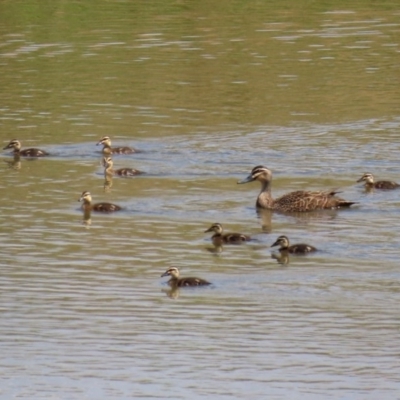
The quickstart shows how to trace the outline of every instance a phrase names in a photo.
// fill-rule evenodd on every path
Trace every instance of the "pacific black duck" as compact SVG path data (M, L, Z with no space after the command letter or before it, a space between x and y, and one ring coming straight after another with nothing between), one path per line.
M304 212L325 209L333 209L352 206L356 202L351 202L335 196L338 192L336 190L320 191L295 191L284 195L274 200L271 195L271 190L272 172L264 166L259 165L253 168L250 175L245 179L236 183L241 184L257 180L261 182L261 190L256 202L256 207L284 212Z
M215 232L211 239L214 245L220 246L223 244L240 244L245 242L251 240L250 236L245 235L240 233L223 233L223 226L219 223L214 223L204 232Z
M106 136L99 140L99 142L95 145L103 145L103 149L102 150L104 154L130 154L135 153L138 151L136 149L129 147L111 147L111 140L109 136Z
M112 175L125 176L134 176L138 175L143 174L143 172L132 168L122 168L115 170L113 170L113 161L111 157L104 157L103 160L103 165L105 169L104 173L106 177Z
M168 283L171 287L202 286L210 285L211 283L203 279L199 278L192 277L184 278L179 278L180 274L179 269L175 267L172 267L165 271L160 277L171 276L170 281L169 279Z
M272 247L280 245L279 251L282 252L287 252L293 254L306 254L318 250L314 247L310 245L301 243L299 244L290 245L289 240L287 236L282 235L278 237L276 241L270 246Z
M121 210L121 207L117 205L110 203L104 202L93 204L92 203L92 198L90 192L86 191L84 191L78 201L83 201L82 207L85 212L93 210L94 211L108 213Z
M365 182L365 188L368 189L380 189L389 190L399 188L400 186L399 184L393 181L379 181L375 182L374 179L373 175L370 173L365 173L361 176L362 177L356 181L359 182Z
M41 157L50 155L46 151L35 148L30 148L22 150L21 149L21 142L15 139L14 139L10 141L8 145L3 148L3 150L9 149L13 149L13 152L14 156L31 157Z

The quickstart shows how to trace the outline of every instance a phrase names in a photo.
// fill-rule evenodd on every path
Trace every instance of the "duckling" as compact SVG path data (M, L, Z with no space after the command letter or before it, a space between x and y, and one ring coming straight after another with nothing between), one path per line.
M12 147L14 156L33 157L41 157L50 155L46 151L35 148L30 148L23 150L21 150L21 142L15 139L14 139L10 141L8 145L3 148L3 150L10 149L11 149Z
M136 149L128 147L118 147L112 148L111 145L111 140L109 136L106 136L101 139L100 140L96 145L102 144L103 145L103 149L102 150L104 154L130 154L135 153L138 151Z
M110 203L104 202L100 203L92 204L92 198L90 192L86 191L84 191L78 201L83 201L83 203L82 207L85 212L93 210L94 211L108 213L121 210L121 207L117 205Z
M113 162L111 157L104 157L103 160L103 165L105 168L105 172L104 170L105 177L112 175L125 176L134 176L138 175L143 174L143 172L135 169L129 168L123 168L115 170L112 169L113 165Z
M203 286L210 285L211 283L203 279L194 277L182 278L179 277L180 274L179 269L175 267L172 267L168 269L167 268L166 272L161 275L161 277L167 276L171 276L171 278L168 282L168 284L172 287L196 286Z
M299 244L291 245L290 247L289 240L286 236L279 236L277 239L271 246L272 247L280 245L279 251L282 252L287 252L293 254L306 254L318 250L314 247L310 245L304 244Z
M374 178L372 174L370 173L365 173L361 176L362 177L356 181L359 182L365 181L365 188L368 189L374 189L372 188L388 190L399 188L400 186L399 184L393 181L380 181L374 182Z
M240 233L229 233L223 234L223 226L219 223L213 223L210 228L204 232L215 232L211 239L214 245L219 246L223 244L240 244L245 242L251 240L250 236L245 235Z
M249 176L243 180L236 183L243 184L257 180L261 182L261 190L258 196L256 203L257 208L269 209L282 212L304 212L325 209L334 209L351 206L356 203L334 196L338 193L336 190L320 191L297 191L286 194L274 200L271 195L271 190L272 172L264 166L259 165L253 168Z

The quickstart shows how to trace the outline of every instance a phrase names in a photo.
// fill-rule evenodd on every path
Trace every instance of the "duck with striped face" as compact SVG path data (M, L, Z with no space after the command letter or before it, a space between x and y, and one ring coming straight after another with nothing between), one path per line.
M92 203L92 197L89 191L84 191L78 201L83 202L82 207L85 212L95 211L98 212L109 213L121 210L122 208L119 206L115 204L104 202L93 204Z
M126 146L122 147L111 147L111 140L109 136L105 136L99 140L96 145L103 145L103 147L102 151L105 155L114 154L130 154L138 152L136 149L129 147Z
M106 177L107 177L115 175L124 177L135 176L143 174L143 172L132 168L122 168L115 170L113 168L113 161L111 157L107 156L103 158L103 165L105 168L104 172L105 176Z
M375 189L390 190L399 188L400 186L399 184L393 181L384 180L380 181L374 181L374 176L370 173L364 173L357 181L357 183L361 182L365 182L365 188L368 189Z
M336 209L350 206L356 202L347 201L336 196L337 190L319 191L305 191L301 190L288 193L276 199L272 198L271 192L272 172L264 166L260 165L254 168L248 177L241 181L236 182L242 184L258 180L261 184L261 190L257 198L256 205L257 208L273 210L283 212L305 212L326 209Z
M271 247L280 246L279 250L281 253L286 252L292 254L305 254L313 252L315 252L317 249L313 246L306 244L301 243L299 244L290 245L289 240L287 236L282 235L278 237L276 241L271 245Z
M172 288L179 287L184 287L207 286L211 284L211 283L203 279L199 278L192 277L184 278L180 277L180 273L178 268L174 267L172 267L168 269L160 276L162 277L169 276L171 277L169 281L168 282L169 286L174 287Z
M22 150L21 149L21 142L15 139L12 139L8 144L8 145L3 148L3 150L12 149L13 149L13 152L14 156L31 157L42 157L47 156L50 154L45 151L40 149L34 148L30 148Z
M214 245L219 246L226 244L241 244L251 240L251 237L240 233L223 233L223 226L219 223L215 223L210 226L204 233L211 232L215 232L211 238Z

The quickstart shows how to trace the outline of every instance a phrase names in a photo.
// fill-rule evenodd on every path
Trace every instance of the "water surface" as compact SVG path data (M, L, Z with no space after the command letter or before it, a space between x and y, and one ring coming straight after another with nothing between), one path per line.
M0 112L0 137L4 147L14 137L22 141L23 147L41 147L52 154L41 160L21 160L17 164L4 150L2 160L0 235L2 239L0 286L2 302L0 398L71 399L191 398L390 399L399 397L399 248L399 191L367 193L356 181L367 170L380 179L399 180L399 11L390 2L337 3L334 8L316 4L306 8L294 3L222 2L212 5L154 1L139 6L126 2L67 3L4 2L0 31L0 57L3 100ZM298 215L257 214L254 206L259 184L236 185L259 163L272 169L274 197L293 190L341 188L341 197L360 203L351 209ZM114 157L115 168L134 167L147 173L136 178L116 178L105 188L97 140L108 134L116 145L131 145L143 151L139 154ZM271 256L270 245L283 233L294 242L307 242L320 250L307 257L290 257L283 265ZM171 291L160 276L171 265L177 265L185 276L198 276L213 282L212 287ZM227 230L250 234L255 240L243 246L213 247L206 229L214 222L220 222ZM109 201L122 205L122 212L111 215L92 214L90 222L84 221L78 200L83 190L90 190L95 201Z

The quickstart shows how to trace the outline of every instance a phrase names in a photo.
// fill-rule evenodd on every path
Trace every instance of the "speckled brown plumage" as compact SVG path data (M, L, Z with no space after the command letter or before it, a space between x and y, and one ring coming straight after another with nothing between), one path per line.
M171 267L165 272L160 277L171 276L171 278L168 282L169 285L174 288L175 287L184 287L191 286L189 287L202 286L206 286L212 284L204 279L192 277L182 278L179 277L180 275L179 269L175 267Z
M319 191L297 191L286 194L276 199L272 199L271 191L272 172L267 168L263 166L256 166L248 177L237 183L241 184L257 180L261 182L261 190L256 202L256 206L260 208L269 209L284 212L305 212L324 209L335 209L344 207L348 207L355 203L336 197L337 190Z
M270 246L272 247L280 245L279 251L282 252L287 252L293 254L306 254L318 250L314 247L310 245L301 243L299 244L290 245L289 240L286 236L283 235L278 237L276 241Z
M245 242L251 240L251 237L240 233L223 233L223 229L221 223L215 223L209 228L205 232L215 232L211 238L214 245L220 246L223 244L240 244Z
M130 176L134 176L138 175L143 174L143 172L132 168L122 168L115 170L113 168L113 162L111 158L112 157L104 157L103 160L103 166L105 167L105 171L104 172L105 176L115 175L127 177Z
M92 210L98 212L109 213L121 210L122 209L120 206L110 203L104 202L100 203L92 204L92 198L90 192L86 191L84 191L78 201L83 202L82 207L85 212L92 211Z
M370 173L365 173L361 176L362 177L356 181L359 182L365 182L365 188L368 189L374 189L372 188L379 189L387 190L396 189L400 187L400 185L399 184L393 181L379 181L375 182L374 179L373 175Z
M99 140L99 142L95 145L103 145L103 150L102 148L103 153L107 155L110 154L130 154L138 152L136 149L129 147L111 147L111 141L110 137L106 136Z
M22 150L21 149L21 142L15 139L14 139L10 141L8 145L3 148L3 150L9 149L13 149L13 152L14 156L31 157L42 157L47 156L50 154L45 151L40 149L34 148L30 148Z

